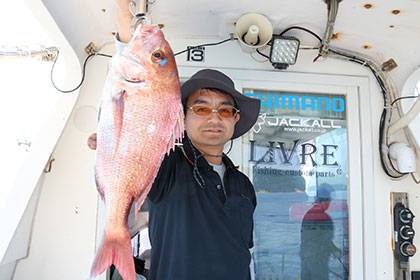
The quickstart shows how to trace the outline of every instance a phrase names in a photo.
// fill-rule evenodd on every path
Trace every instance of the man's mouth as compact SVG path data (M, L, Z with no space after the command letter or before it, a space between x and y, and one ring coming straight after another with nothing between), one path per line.
M206 129L202 131L205 131L203 132L216 133L221 133L224 131L221 129Z
M145 82L145 80L139 79L125 79L126 82L130 83L134 83L138 84L136 83L141 83Z

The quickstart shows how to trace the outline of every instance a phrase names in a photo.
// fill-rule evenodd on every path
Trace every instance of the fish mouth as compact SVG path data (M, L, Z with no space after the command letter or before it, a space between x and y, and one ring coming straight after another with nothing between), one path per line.
M141 32L144 33L152 33L156 32L161 29L159 25L145 25L141 27Z

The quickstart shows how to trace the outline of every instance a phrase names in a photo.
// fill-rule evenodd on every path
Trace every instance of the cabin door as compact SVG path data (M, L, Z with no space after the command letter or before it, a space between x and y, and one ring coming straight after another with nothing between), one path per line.
M362 88L356 79L332 79L325 75L313 75L279 72L253 71L221 69L235 80L236 88L244 94L261 100L261 110L257 122L249 133L234 142L230 157L250 179L253 183L257 194L257 205L254 217L254 245L251 264L252 278L258 280L296 279L309 280L348 279L369 279L364 277L363 223L362 150L360 106L359 96ZM194 73L192 69L185 68L180 73Z

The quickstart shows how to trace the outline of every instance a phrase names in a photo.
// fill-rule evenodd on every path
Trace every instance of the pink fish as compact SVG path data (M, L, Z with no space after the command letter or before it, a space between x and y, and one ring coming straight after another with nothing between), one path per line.
M138 210L144 201L151 187L165 154L174 148L175 142L182 140L184 117L180 94L180 88L179 79L173 52L159 27L150 25L138 27L128 45L121 54L113 57L110 70L105 85L102 99L100 119L98 124L95 172L97 188L106 205L106 217L105 230L102 242L92 266L91 277L97 276L113 263L124 280L135 280L135 272L132 254L130 235L128 229L128 215L133 202Z

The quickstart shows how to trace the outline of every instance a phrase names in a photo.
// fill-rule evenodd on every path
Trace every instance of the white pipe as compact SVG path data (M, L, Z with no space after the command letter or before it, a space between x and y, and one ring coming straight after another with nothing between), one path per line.
M15 58L28 58L28 57L41 60L44 61L53 61L56 57L58 54L58 49L55 47L51 47L33 50L28 49L28 50L21 49L16 47L16 48L5 49L3 48L0 49L0 58L14 57Z
M322 44L319 50L319 55L324 56L328 54L329 46L330 41L333 35L334 25L335 24L338 11L339 3L341 0L325 0L323 1L327 3L328 15L327 21L327 25L322 42Z
M389 127L389 133L392 134L409 125L409 124L420 112L420 96L418 99L409 111L408 113L403 116Z
M147 12L147 0L138 0L134 1L136 2L136 12L135 16L140 15L145 15Z

